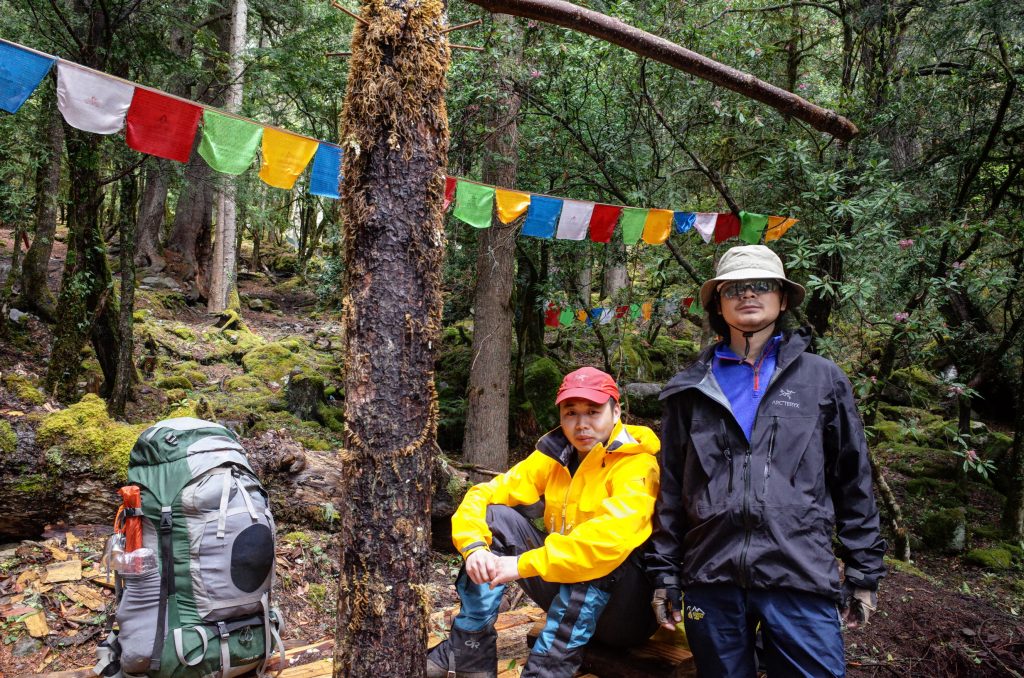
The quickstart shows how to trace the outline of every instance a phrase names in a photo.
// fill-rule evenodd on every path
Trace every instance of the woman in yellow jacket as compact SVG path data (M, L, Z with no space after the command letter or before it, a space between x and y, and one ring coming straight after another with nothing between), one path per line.
M530 655L521 678L570 678L581 663L583 647L592 639L619 646L642 643L657 627L648 604L650 587L642 572L638 550L651 535L653 507L658 491L658 438L649 427L624 425L620 420L619 391L612 376L588 366L566 375L557 395L561 427L543 436L531 456L490 481L470 488L452 519L453 542L466 561L456 583L461 602L448 639L431 650L427 662L428 678L491 678L496 676L496 634L493 627L505 584L516 579L529 596L548 613L547 622ZM543 530L538 529L526 516L543 506Z

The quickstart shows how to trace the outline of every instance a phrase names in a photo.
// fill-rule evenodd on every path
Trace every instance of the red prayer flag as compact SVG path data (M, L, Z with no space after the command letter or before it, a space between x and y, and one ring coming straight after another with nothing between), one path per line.
M615 318L619 319L624 318L629 311L629 306L627 305L625 306L620 306L616 307L615 314Z
M455 196L457 183L456 177L446 176L445 192L444 196L443 211L447 211Z
M615 226L618 221L623 208L602 204L596 204L591 217L589 228L590 232L590 237L593 242L599 242L606 243L610 241Z
M694 297L685 297L683 301L683 305L685 310L689 311L690 308L694 301Z
M562 310L553 303L549 303L545 315L545 326L557 328L560 324L560 311Z
M152 91L137 86L127 114L127 129L126 140L129 147L146 154L187 163L191 154L199 122L203 111L201 107Z
M719 213L715 228L714 239L715 243L720 243L730 238L739 236L741 224L738 216L730 212L731 213Z

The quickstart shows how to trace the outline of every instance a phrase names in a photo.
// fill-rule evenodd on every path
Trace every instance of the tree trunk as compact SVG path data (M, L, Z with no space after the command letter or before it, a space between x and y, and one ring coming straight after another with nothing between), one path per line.
M136 230L135 245L135 266L147 268L154 273L162 271L166 264L161 252L161 239L165 218L166 202L170 181L170 161L153 157L149 159L146 165L144 186Z
M99 186L99 136L67 127L65 132L70 174L70 202L68 251L58 304L62 316L55 329L53 345L44 382L48 391L66 403L74 399L82 363L81 350L86 341L91 338L104 378L104 392L110 391L115 381L117 356L120 342L117 333L117 304L110 293L111 276L106 257L106 246L102 238L100 218L103 195Z
M191 301L208 299L213 205L212 172L201 157L194 153L185 170L185 179L176 208L173 228L165 251L176 254L173 269L175 277L189 288L187 295Z
M1010 476L1010 490L1007 496L1002 519L1002 524L1008 540L1018 541L1024 540L1024 360L1022 360L1020 377L1018 383L1018 395L1016 399L1016 405L1015 430L1008 471Z
M224 176L221 181L218 199L217 229L211 269L211 280L207 311L216 315L232 305L237 277L236 273L237 257L236 243L237 227L236 183L234 177ZM244 49L247 30L248 0L234 0L228 52L230 81L227 92L226 110L237 114L241 108L243 89L243 72L242 53Z
M118 333L121 338L111 396L108 402L108 411L111 417L124 419L126 403L131 396L131 389L137 381L133 358L133 323L135 280L135 234L136 220L130 212L122 214L120 225L120 233L121 249L119 254L120 266L120 308L118 320ZM122 204L122 212L130 207ZM125 180L135 182L133 176Z
M612 299L619 291L629 286L629 279L625 261L626 255L625 245L617 234L605 248L606 263L605 264L602 291L602 299Z
M443 243L442 207L449 135L444 97L450 48L440 31L447 20L441 0L363 0L360 14L368 24L355 24L341 138L346 146L342 210L346 229L344 290L344 367L346 443L342 450L340 568L334 678L376 676L423 676L429 599L425 592L429 546L430 460L435 448L438 408L432 370L439 339L442 306L440 283Z
M513 319L511 300L513 286L517 228L494 219L492 227L478 233L477 277L474 298L474 329L463 454L464 462L501 471L508 467L510 368ZM502 78L497 101L492 106L492 129L489 134L483 176L484 183L510 187L516 184L518 152L518 121L521 102L510 81ZM512 17L497 15L494 19L499 31L506 35L513 46L510 66L521 64L521 38ZM500 59L497 66L500 70L506 61Z
M56 299L48 285L48 272L57 220L64 139L62 118L56 105L55 97L46 96L47 105L43 110L41 130L44 137L49 140L49 156L41 161L37 172L36 187L36 213L35 236L25 256L21 273L20 295L18 306L26 310L30 310L46 321L52 323L56 321Z

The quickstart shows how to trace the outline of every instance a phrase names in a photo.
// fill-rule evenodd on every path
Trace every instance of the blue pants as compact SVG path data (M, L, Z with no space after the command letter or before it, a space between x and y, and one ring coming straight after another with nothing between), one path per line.
M547 582L535 577L519 580L519 584L536 604L547 611L547 621L533 648L522 678L571 678L581 663L583 647L592 639L619 647L642 643L657 629L650 606L651 589L636 559L632 556L609 575L593 581L570 584ZM461 603L460 611L453 621L453 638L492 630L505 586L474 585L463 568L456 583ZM497 504L488 508L487 521L493 535L491 550L498 555L517 555L542 545L545 536L517 510ZM431 655L435 663L445 667L447 661L447 647Z
M688 640L700 678L756 678L755 647L755 631L759 623L764 643L763 657L768 677L832 678L845 676L845 656L838 611L834 601L824 596L781 589L768 591L746 590L730 584L687 587L684 594L684 621Z

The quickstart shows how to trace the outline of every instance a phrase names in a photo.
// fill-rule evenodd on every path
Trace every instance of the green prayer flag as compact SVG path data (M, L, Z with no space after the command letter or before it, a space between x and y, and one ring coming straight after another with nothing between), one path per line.
M495 195L495 187L459 180L456 186L456 205L453 213L455 217L476 228L489 228L492 223L493 204Z
M694 298L694 300L690 308L690 313L699 316L703 316L704 312L699 294L699 290L698 293Z
M629 318L635 320L641 317L641 306L635 303L630 305L629 310Z
M760 241L762 234L768 223L768 216L749 212L741 211L740 213L741 225L739 238L749 244L756 244Z
M559 318L559 327L568 327L573 325L575 318L575 311L569 308L566 308L561 311Z
M263 127L250 121L227 116L208 109L203 113L203 133L198 152L212 169L225 174L238 175L244 172L251 166L262 139Z
M621 225L623 241L626 245L633 245L638 242L642 234L649 211L649 209L627 207L623 209L621 220Z

